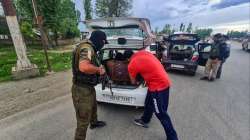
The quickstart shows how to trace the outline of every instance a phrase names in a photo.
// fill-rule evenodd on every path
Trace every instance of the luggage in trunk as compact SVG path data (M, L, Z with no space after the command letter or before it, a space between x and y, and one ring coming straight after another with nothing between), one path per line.
M125 83L123 84L128 83L126 84L130 83L130 80L128 70L128 61L121 61L115 60L111 60L107 62L108 72L112 81L116 83L118 82L119 83Z
M192 53L192 50L178 50L172 49L170 52L170 56L172 60L178 60L191 59L193 51Z

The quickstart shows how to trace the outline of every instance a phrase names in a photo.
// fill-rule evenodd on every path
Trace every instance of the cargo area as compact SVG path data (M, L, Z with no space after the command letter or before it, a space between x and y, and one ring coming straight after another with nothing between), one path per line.
M188 59L189 61L192 57L195 50L194 46L192 45L173 45L171 49L170 48L169 56L171 60L183 60Z
M103 59L104 57L103 63L105 67L107 73L111 81L113 89L114 88L118 88L133 89L138 87L140 85L134 85L132 84L129 76L128 69L129 60L133 53L133 51L129 50L107 50L104 52Z

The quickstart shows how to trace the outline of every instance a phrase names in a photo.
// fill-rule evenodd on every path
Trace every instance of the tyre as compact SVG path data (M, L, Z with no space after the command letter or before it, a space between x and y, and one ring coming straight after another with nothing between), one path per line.
M164 67L166 71L172 70L171 69L171 67L169 65L165 64L163 64Z

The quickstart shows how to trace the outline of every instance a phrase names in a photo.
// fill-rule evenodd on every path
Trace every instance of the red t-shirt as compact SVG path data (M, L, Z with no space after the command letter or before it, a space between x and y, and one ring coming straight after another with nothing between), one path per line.
M151 53L144 50L141 50L133 55L128 66L128 70L131 77L136 78L137 74L140 74L144 79L149 89L149 91L160 91L171 86L171 81L163 66L157 58L152 54Z

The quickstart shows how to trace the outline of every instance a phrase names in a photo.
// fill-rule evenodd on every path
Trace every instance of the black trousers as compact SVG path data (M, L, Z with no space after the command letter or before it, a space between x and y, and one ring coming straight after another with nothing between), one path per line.
M161 91L156 92L152 92L148 91L147 96L145 102L144 114L143 115L141 118L145 123L149 123L152 117L153 113L156 115L156 116L160 121L165 131L167 138L167 140L178 140L177 134L173 126L170 118L167 112L169 100L169 88L166 89Z
M224 62L225 61L222 61L218 69L216 77L217 78L219 79L221 77L222 69Z

